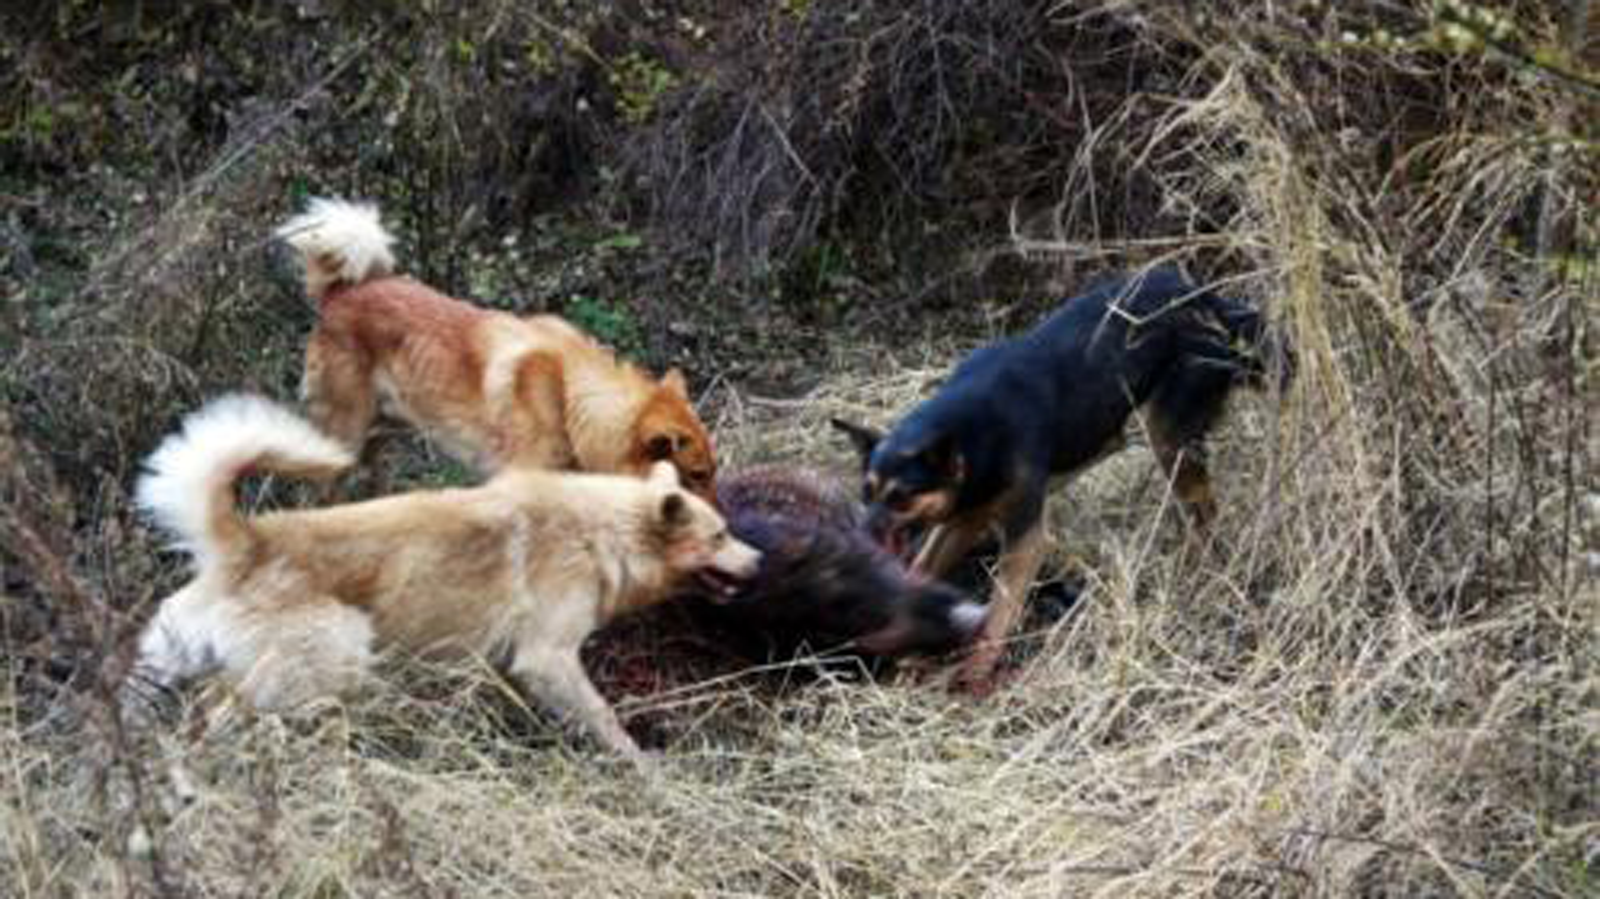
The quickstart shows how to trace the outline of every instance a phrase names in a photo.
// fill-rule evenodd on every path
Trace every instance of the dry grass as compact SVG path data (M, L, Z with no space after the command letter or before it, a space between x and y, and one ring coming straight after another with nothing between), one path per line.
M1148 456L1135 446L1058 493L1051 507L1054 569L1071 569L1087 590L1072 614L1024 635L1008 686L980 703L911 677L889 683L699 666L687 677L640 678L632 656L601 667L624 713L666 747L659 772L646 778L526 716L496 678L395 662L392 685L301 720L237 720L206 733L121 734L104 698L131 628L178 575L128 515L123 493L133 461L199 392L244 383L286 393L305 316L260 276L260 254L229 252L264 232L270 166L207 180L155 228L98 246L95 283L66 305L81 312L23 337L0 370L0 685L0 881L15 895L1382 895L1585 896L1600 890L1600 667L1595 666L1600 504L1594 477L1595 150L1563 132L1585 106L1494 56L1325 43L1370 15L1399 31L1428 17L1427 4L1274 4L1276 19L1224 2L1210 19L1161 4L1049 4L1059 16L1091 16L1136 53L1175 67L1158 86L1084 114L1071 162L1027 182L1060 184L1057 208L981 240L1027 251L1034 283L1077 280L1099 266L1171 256L1263 303L1299 348L1299 376L1284 396L1241 395L1213 447L1223 514L1209 546L1189 546ZM702 399L729 465L781 460L850 472L847 447L826 429L829 415L885 424L917 400L965 349L1018 323L999 313L990 331L923 338L840 335L816 387L801 398L761 397L717 379ZM1093 199L1127 186L1101 180L1123 170L1162 202L1151 233L1099 225ZM193 782L185 802L168 769L177 760Z
M624 701L625 710L664 723L668 748L659 774L649 779L521 720L493 683L463 690L460 676L423 672L310 721L242 723L191 742L173 736L117 759L92 718L70 725L94 700L80 696L58 715L25 725L7 701L3 867L22 895L119 892L159 882L174 890L229 894L364 895L376 892L567 895L1106 894L1584 893L1597 836L1582 763L1593 754L1595 673L1582 654L1535 649L1564 609L1557 594L1508 595L1473 613L1427 598L1460 572L1405 569L1388 530L1401 456L1372 446L1364 477L1333 492L1351 504L1334 515L1316 503L1333 450L1312 451L1279 492L1258 487L1272 428L1317 427L1319 416L1292 412L1279 421L1265 400L1242 401L1219 445L1227 507L1217 543L1198 560L1182 561L1181 532L1143 455L1129 451L1061 495L1053 514L1059 547L1090 556L1088 601L1051 631L1004 692L983 703L953 697L934 683L818 683L776 694L746 675ZM822 425L828 413L885 421L943 367L880 367L842 371L800 404L762 402L730 390L712 399L728 456L736 463L777 458L849 465ZM126 855L135 821L129 775L140 771L156 855ZM195 778L195 797L180 805L162 771L179 756Z

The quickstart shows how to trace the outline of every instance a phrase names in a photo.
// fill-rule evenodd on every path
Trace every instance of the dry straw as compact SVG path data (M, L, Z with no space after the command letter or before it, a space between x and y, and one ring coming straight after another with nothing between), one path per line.
M1506 240L1531 207L1593 243L1594 150L1553 147L1542 128L1566 114L1546 81L1503 72L1504 61L1347 43L1311 28L1315 4L1218 4L1209 19L1150 4L1052 4L1058 16L1094 14L1181 64L1170 82L1100 118L1062 183L1087 191L1110 165L1146 174L1181 227L1143 239L1085 240L1076 192L1025 245L1032 258L1077 272L1087 259L1138 263L1173 255L1261 302L1298 347L1298 377L1285 394L1240 395L1212 450L1223 514L1208 544L1187 541L1162 480L1138 443L1054 496L1051 565L1083 581L1083 601L1066 617L1032 624L1006 687L982 702L949 693L937 679L785 678L783 671L715 670L622 699L621 709L666 744L659 771L647 778L529 717L495 676L394 661L386 686L298 719L231 718L205 733L122 734L107 706L115 639L146 611L126 602L177 576L152 560L148 536L123 526L114 474L69 498L46 478L44 461L0 427L0 539L25 579L8 577L0 700L0 881L7 895L854 895L959 896L1594 895L1600 846L1596 797L1595 514L1590 417L1595 270ZM703 399L728 465L785 460L850 473L853 460L825 426L830 415L884 424L914 403L981 334L937 341L840 341L814 389L800 398L763 397L719 381ZM184 198L207 228L150 255L165 281L223 287L207 304L221 334L261 321L224 308L258 259L219 275L184 266L193 241L228 232L234 192ZM1431 93L1428 120L1390 123L1417 133L1388 168L1372 166L1364 101L1395 85ZM53 385L83 352L39 342L3 365L8 401L39 408L27 367ZM168 418L191 388L143 330L99 370L129 369L176 392ZM115 395L125 453L155 432L136 396ZM106 412L64 392L63 433L93 435ZM235 366L230 375L272 380L293 367L287 342L281 355ZM1380 4L1408 22L1427 23L1426 4Z

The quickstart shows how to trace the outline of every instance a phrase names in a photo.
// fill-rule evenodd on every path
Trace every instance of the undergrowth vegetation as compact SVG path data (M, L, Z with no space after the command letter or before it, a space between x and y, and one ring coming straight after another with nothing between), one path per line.
M1597 625L1600 493L1593 471L1600 74L1590 3L1354 2L716 2L372 4L146 4L129 1L0 12L0 879L15 895L1594 895L1600 887ZM301 343L315 316L270 230L311 194L373 198L402 238L402 269L487 306L563 313L651 367L684 366L728 468L772 460L852 472L828 416L890 423L974 345L1025 326L1096 274L1165 260L1262 305L1297 348L1298 376L1284 392L1238 399L1212 450L1223 515L1204 546L1188 541L1149 454L1133 447L1055 495L1051 573L1082 587L1079 603L1019 637L1005 687L980 701L946 691L938 668L881 682L811 665L733 666L665 619L620 629L590 650L599 681L664 760L646 779L526 713L497 677L394 660L388 686L299 719L232 720L203 734L124 732L110 698L138 625L185 574L128 503L139 461L185 411L226 389L293 397ZM397 435L371 463L397 488L465 479L419 440ZM275 484L260 503L301 500Z

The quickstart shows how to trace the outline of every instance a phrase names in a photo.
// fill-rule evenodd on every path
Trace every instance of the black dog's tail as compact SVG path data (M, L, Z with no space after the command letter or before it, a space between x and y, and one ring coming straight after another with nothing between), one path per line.
M1196 309L1202 313L1196 327L1183 336L1184 354L1190 358L1216 364L1232 371L1237 380L1254 387L1263 387L1275 376L1280 389L1286 389L1293 377L1295 360L1292 347L1286 336L1277 329L1270 327L1259 310L1243 300L1206 291L1194 299Z

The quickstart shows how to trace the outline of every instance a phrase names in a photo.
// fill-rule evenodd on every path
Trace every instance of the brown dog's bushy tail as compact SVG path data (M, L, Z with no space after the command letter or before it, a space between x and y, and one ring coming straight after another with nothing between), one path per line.
M319 301L336 287L354 285L393 273L395 262L390 247L395 238L382 226L376 206L325 198L312 198L306 212L294 217L276 230L274 235L286 241L298 251L305 267L305 281L308 294Z
M167 437L147 461L135 493L138 505L176 539L177 546L190 554L201 569L231 557L249 543L249 522L235 509L234 484L244 474L257 470L309 478L329 478L355 461L349 451L289 410L260 396L237 394L220 397L186 418L178 432Z

